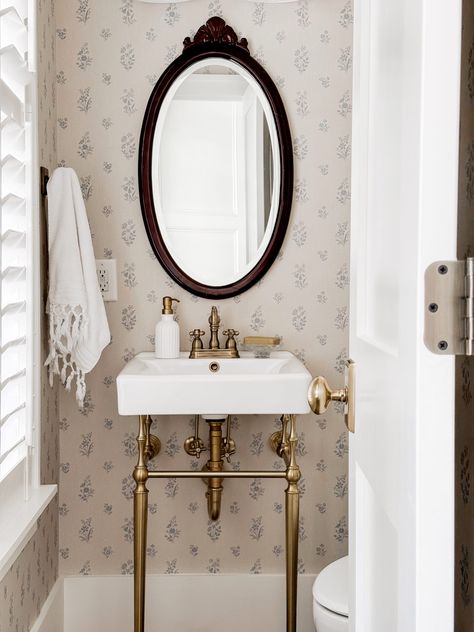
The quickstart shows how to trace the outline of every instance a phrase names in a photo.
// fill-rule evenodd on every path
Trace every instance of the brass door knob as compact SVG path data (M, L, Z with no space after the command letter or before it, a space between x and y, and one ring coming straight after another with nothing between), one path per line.
M331 402L338 401L345 404L345 422L349 431L355 432L355 363L351 360L346 361L346 383L343 389L336 390L332 390L325 378L321 376L316 377L311 383L308 392L308 400L311 410L318 415L324 414L327 410Z

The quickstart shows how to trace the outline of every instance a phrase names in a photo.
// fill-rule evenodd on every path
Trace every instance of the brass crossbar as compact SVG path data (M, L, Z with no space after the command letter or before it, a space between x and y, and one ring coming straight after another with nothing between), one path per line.
M286 471L222 471L216 474L216 472L200 471L148 471L148 478L196 478L200 479L215 478L277 478L286 478Z

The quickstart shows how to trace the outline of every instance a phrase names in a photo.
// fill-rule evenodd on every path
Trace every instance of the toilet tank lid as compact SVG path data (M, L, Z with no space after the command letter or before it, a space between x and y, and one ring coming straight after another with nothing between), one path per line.
M313 587L313 599L321 605L331 611L344 616L348 616L348 575L349 571L348 564L348 558L347 556L328 565L318 576Z

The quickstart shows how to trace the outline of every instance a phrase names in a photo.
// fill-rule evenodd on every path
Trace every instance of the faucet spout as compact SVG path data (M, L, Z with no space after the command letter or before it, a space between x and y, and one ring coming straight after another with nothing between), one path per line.
M215 349L220 349L220 345L218 335L220 324L220 317L216 306L211 307L211 313L209 317L209 321L211 333L211 336L209 348L212 350Z

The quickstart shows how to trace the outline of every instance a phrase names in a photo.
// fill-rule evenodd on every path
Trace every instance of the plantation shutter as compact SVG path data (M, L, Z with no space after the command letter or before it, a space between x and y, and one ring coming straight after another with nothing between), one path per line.
M1 121L0 150L1 155L0 178L0 192L1 206L0 229L1 238L0 257L1 282L0 295L0 480L25 457L31 433L29 426L32 371L31 352L31 333L33 320L29 308L32 304L31 236L29 232L32 197L31 185L32 179L31 171L33 142L31 126L31 96L35 77L28 64L28 0L0 0L0 99Z

